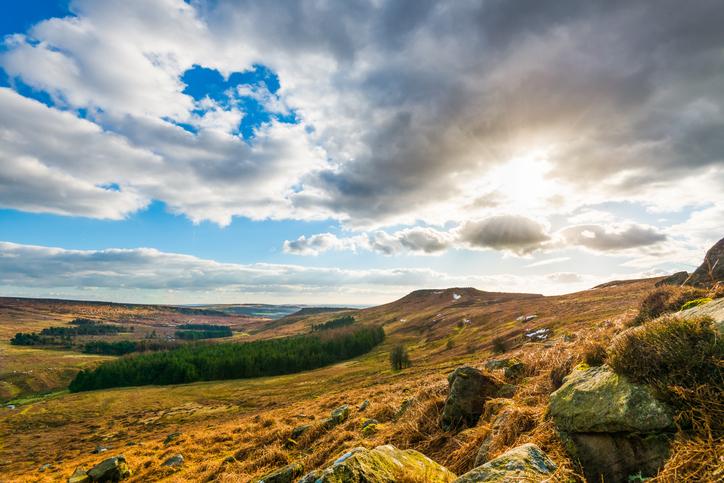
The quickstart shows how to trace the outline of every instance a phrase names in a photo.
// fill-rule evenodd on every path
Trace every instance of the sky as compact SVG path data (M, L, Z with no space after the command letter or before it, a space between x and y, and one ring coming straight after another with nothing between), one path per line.
M485 290L557 294L583 290L608 280L654 276L696 268L708 247L724 236L724 4L718 0L675 1L401 0L300 1L190 0L37 0L3 3L0 28L0 296L47 297L173 304L246 302L368 305L388 302L414 289L470 286Z

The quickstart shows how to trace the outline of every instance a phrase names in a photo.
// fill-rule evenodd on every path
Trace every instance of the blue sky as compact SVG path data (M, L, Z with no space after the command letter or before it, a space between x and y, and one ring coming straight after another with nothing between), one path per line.
M583 289L612 278L652 276L695 267L707 247L723 236L724 149L717 134L724 125L723 85L711 66L720 63L721 30L707 21L694 33L685 27L703 19L722 18L722 9L701 1L681 18L648 3L605 10L573 3L541 12L534 24L522 6L451 4L445 9L419 5L419 17L405 21L391 4L331 5L280 3L276 14L253 2L122 1L19 2L4 7L0 27L0 295L43 296L178 303L226 302L377 303L391 300L415 288L465 285L490 290L560 293ZM660 28L639 27L635 19L657 17ZM486 18L509 18L503 30ZM680 42L661 43L662 38L682 37Z

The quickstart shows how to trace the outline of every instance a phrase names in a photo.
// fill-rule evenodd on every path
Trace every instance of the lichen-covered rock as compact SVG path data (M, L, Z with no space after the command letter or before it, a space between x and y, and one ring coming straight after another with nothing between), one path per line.
M560 431L569 432L635 432L646 433L664 430L673 427L672 413L669 408L655 398L650 388L629 382L626 378L617 374L607 365L588 368L577 368L564 379L564 383L558 390L551 394L549 409L550 413Z
M584 473L588 481L605 482L614 482L627 481L630 475L639 474L643 477L650 477L655 475L668 458L672 433L657 433L645 435L640 435L632 433L575 433L562 435L572 456L581 463Z
M92 480L83 467L77 467L72 475L68 478L67 483L90 483Z
M409 398L404 400L400 406L400 407L395 413L393 417L394 420L396 420L403 416L415 402L415 398Z
M336 460L331 466L315 474L316 479L312 480L309 474L299 481L314 481L318 483L394 483L404 477L412 481L416 478L420 481L435 483L446 483L455 480L455 475L445 468L417 451L411 450L401 450L389 445L383 445L373 449L355 448L349 451Z
M495 482L540 482L549 478L556 468L556 464L541 450L536 445L529 443L510 450L498 457L468 472L456 479L454 483Z
M350 413L349 406L345 404L335 409L331 412L330 417L326 421L333 426L340 424L345 421L346 421Z
M171 467L175 467L182 466L184 462L184 458L182 454L177 454L173 456L172 456L162 463L162 466Z
M716 299L708 303L691 308L681 312L676 316L687 317L697 317L704 316L712 318L716 327L720 334L724 334L724 298Z
M87 474L93 482L116 482L131 476L131 472L123 454L106 459L89 470Z
M448 376L449 391L443 412L441 423L443 429L450 430L465 426L471 427L475 425L482 414L485 401L496 396L500 385L496 379L483 373L477 369L468 366L458 368Z
M293 482L302 475L304 470L302 464L294 462L278 469L262 477L261 479L257 480L257 483L291 483Z

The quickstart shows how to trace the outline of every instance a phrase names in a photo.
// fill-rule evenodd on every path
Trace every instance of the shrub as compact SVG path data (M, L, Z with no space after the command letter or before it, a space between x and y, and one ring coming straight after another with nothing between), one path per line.
M390 354L390 359L391 365L393 370L401 370L405 368L410 367L411 363L408 353L404 346L399 344L394 346Z
M712 301L712 299L708 297L704 297L702 298L698 298L687 302L682 305L680 310L682 311L694 307L708 303Z
M498 354L506 352L508 350L507 343L506 339L500 336L498 336L492 339L492 348L493 352Z
M588 341L590 342L585 343L582 352L582 360L590 366L601 366L606 362L607 352L605 347L601 343Z
M683 318L671 316L654 321L643 326L631 329L614 338L608 351L608 362L617 373L625 375L634 382L650 384L666 392L673 386L692 389L702 385L709 384L721 386L724 381L720 364L724 353L724 344L710 318Z
M700 289L689 287L664 286L655 289L648 293L643 299L640 305L638 314L633 321L633 325L639 325L648 320L654 319L666 313L679 311L683 305L693 300L699 299L706 295L706 292Z

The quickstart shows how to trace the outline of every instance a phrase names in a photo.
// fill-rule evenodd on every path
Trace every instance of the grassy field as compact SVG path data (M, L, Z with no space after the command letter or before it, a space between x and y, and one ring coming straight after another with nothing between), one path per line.
M388 337L384 343L365 356L317 370L286 376L172 386L116 389L75 394L61 393L21 403L13 410L0 408L0 481L58 481L70 475L77 466L90 467L106 455L125 454L135 474L130 481L248 481L290 461L302 461L308 471L322 465L347 448L392 443L400 447L417 449L460 474L472 465L469 455L484 436L485 426L454 434L444 433L432 422L444 399L447 373L461 364L480 366L491 357L491 340L500 335L508 342L511 354L525 359L531 368L514 399L533 418L541 419L533 431L517 436L533 440L561 462L561 476L570 470L558 439L542 419L550 366L568 357L578 357L582 338L607 338L633 316L642 295L653 286L654 280L620 284L558 297L494 294L464 288L414 293L394 303L352 312L358 321L384 324ZM100 359L56 351L9 348L5 356L11 368L32 364L39 369L67 358L67 368L98 363ZM250 329L252 339L300 333L337 315L326 313L263 324ZM406 343L414 366L401 372L391 372L387 356L393 344ZM340 404L349 404L353 408L350 420L328 432L321 429L318 423ZM303 423L313 424L313 430L291 447L286 443L293 427ZM524 334L542 328L552 329L550 341L526 343ZM358 429L364 417L373 417L381 421L376 434L364 435ZM179 452L187 462L178 470L160 466L162 461ZM408 413L396 420L393 416L407 398L416 401ZM54 318L36 307L37 327ZM363 414L354 409L367 398L372 404ZM90 454L97 444L111 448L103 455ZM17 330L19 322L11 328L7 316L3 320L5 334ZM174 431L182 435L166 445L163 440ZM516 320L520 315L537 315L527 323ZM30 320L16 312L12 320ZM565 336L579 333L577 342ZM40 466L51 465L41 472Z

